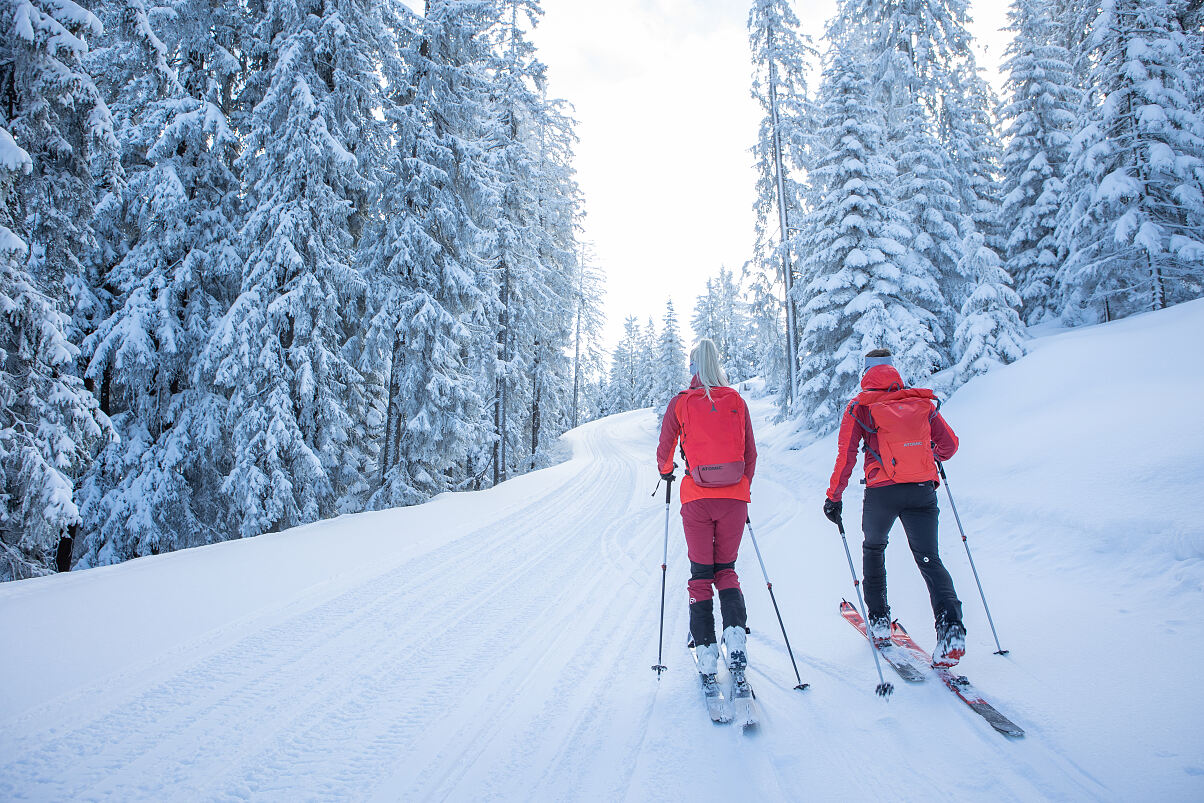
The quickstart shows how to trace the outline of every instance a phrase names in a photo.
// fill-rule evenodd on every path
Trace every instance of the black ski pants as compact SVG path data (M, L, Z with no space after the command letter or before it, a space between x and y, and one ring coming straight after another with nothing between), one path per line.
M866 607L870 617L889 615L886 581L885 554L889 532L897 518L901 521L913 556L927 586L934 617L938 621L942 618L960 623L962 608L951 579L938 554L938 507L935 482L896 484L867 488L864 495L863 518L863 577Z

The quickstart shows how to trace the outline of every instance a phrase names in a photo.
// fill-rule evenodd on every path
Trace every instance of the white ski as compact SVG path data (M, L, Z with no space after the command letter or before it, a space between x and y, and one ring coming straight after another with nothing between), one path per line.
M744 667L732 667L726 644L721 641L720 646L721 656L728 667L732 682L730 696L734 720L744 729L756 727L759 723L759 712L755 693L747 680Z
M719 723L726 723L731 722L733 717L731 707L726 699L714 675L703 675L699 670L698 675L708 713L712 721ZM689 639L687 646L698 668L698 658L693 640Z

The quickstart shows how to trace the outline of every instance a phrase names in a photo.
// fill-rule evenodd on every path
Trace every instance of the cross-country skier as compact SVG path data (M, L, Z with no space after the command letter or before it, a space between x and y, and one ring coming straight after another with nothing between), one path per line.
M757 455L748 407L737 391L729 387L716 345L704 337L690 353L691 386L671 400L664 414L657 456L661 477L671 480L675 466L674 452L679 440L687 467L680 487L681 513L691 570L689 583L690 625L701 674L712 683L717 670L718 648L716 643L712 585L718 590L723 626L723 637L731 666L742 670L746 663L746 606L734 566L745 525Z
M934 396L931 390L907 387L892 363L890 351L878 348L867 353L861 393L846 407L839 430L837 459L823 507L824 514L835 523L842 517L842 496L857 461L858 445L864 441L865 491L863 509L863 578L870 636L876 640L890 640L891 628L886 584L885 553L889 532L897 518L902 522L911 551L929 591L937 638L933 659L937 665L952 666L965 654L965 634L961 606L951 579L938 554L938 507L936 491L940 479L934 458L943 461L953 456L959 446L957 437L933 404Z

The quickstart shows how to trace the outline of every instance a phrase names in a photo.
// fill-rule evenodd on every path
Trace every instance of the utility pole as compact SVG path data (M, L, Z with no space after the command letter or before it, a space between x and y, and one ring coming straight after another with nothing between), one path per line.
M783 277L786 332L786 353L787 379L786 402L787 410L792 405L796 382L796 359L797 345L795 311L792 297L793 281L790 257L781 141L776 88L776 65L774 55L772 29L767 25L766 29L767 45L767 55L769 63L769 93L771 109L774 158L775 163L782 260L781 272Z
M575 337L574 375L572 414L572 427L576 428L579 424L579 403L581 371L581 354L582 320L584 301L584 257L583 248L579 243L578 248L578 268L577 301Z

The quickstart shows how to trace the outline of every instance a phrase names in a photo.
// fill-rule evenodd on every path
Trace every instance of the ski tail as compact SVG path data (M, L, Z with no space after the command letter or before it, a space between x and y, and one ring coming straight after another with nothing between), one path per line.
M971 683L967 677L955 673L948 667L934 665L930 654L918 645L897 619L892 625L892 642L901 649L906 651L917 661L926 662L941 681L948 688L971 709L981 716L997 731L1010 737L1019 738L1025 735L1024 730L995 708Z

